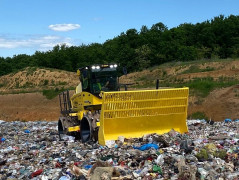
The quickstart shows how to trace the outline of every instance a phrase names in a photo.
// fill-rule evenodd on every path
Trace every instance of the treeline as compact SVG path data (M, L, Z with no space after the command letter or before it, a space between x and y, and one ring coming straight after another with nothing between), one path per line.
M21 69L28 66L45 67L61 69L70 71L74 71L78 68L88 65L100 63L115 62L127 67L128 71L132 71L141 70L150 66L158 65L166 62L175 61L183 61L205 59L235 58L239 57L239 16L230 15L229 17L219 16L201 23L193 24L186 23L174 28L169 29L162 23L153 24L151 28L144 26L138 31L135 29L130 29L116 37L103 43L104 44L95 43L88 45L74 46L68 47L64 45L56 46L51 50L46 52L41 52L37 51L31 56L23 54L15 56L11 58L0 58L0 75L2 75Z

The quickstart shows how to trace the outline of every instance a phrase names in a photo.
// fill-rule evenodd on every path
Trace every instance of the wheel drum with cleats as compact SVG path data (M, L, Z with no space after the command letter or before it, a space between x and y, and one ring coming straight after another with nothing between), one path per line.
M92 128L92 124L91 120L87 117L86 116L81 120L80 129L81 139L83 143L88 141L92 139L93 130Z
M65 134L63 126L61 120L59 120L58 123L58 130L59 138L61 141L61 135Z

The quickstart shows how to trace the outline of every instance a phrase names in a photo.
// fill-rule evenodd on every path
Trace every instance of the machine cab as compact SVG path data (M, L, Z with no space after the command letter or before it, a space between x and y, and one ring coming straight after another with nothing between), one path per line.
M80 79L82 86L82 91L88 92L90 93L98 96L99 95L101 91L109 92L110 91L118 91L118 86L117 65L115 64L110 64L108 65L97 65L89 66L79 69L80 71Z

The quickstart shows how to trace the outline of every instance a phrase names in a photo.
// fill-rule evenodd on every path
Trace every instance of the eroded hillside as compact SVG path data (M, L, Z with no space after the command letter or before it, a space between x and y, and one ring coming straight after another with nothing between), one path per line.
M3 93L10 93L25 92L29 92L40 91L44 89L53 89L57 87L58 88L66 88L75 87L79 82L78 76L74 72L70 72L61 70L49 69L44 69L32 67L28 67L23 70L16 73L12 73L8 75L2 76L1 75L0 82L0 92Z

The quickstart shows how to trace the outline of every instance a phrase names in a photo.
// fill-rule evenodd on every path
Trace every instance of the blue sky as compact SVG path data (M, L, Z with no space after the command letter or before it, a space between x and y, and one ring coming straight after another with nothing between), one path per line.
M162 22L169 28L175 27L183 23L192 23L203 22L221 14L227 16L231 14L235 15L239 15L239 0L0 0L0 56L5 57L20 54L34 54L36 50L41 51L51 50L55 45L64 43L70 46L75 45L87 44L96 42L102 43L117 36L122 32L124 32L131 28L135 28L140 31L141 26L145 25L150 28L154 23Z

